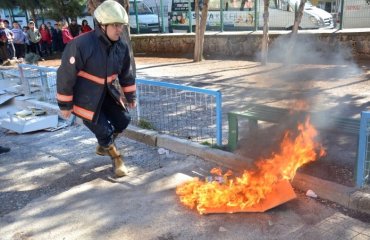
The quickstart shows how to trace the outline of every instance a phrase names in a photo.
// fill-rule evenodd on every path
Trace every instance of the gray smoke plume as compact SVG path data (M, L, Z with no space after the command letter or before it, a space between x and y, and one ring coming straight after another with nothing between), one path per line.
M275 66L269 68L269 73L263 76L268 78L270 89L265 90L262 94L253 96L256 102L275 107L280 107L291 110L303 105L305 108L297 108L309 112L315 112L315 117L312 121L322 129L331 129L327 132L319 130L319 139L327 149L328 154L325 160L341 164L348 164L353 165L356 158L356 137L339 135L331 132L336 127L330 117L334 116L351 117L358 117L360 112L370 107L365 97L358 96L358 89L352 90L353 86L364 83L370 79L356 63L352 55L351 48L338 40L334 34L331 40L321 39L306 34L300 35L293 42L289 35L282 36L276 39L270 44L268 57L269 65ZM304 121L305 114L296 111L278 124L260 122L258 131L254 132L249 131L247 122L242 123L243 137L239 144L237 152L245 156L256 159L265 158L278 150L283 134L287 130L295 131L298 122Z

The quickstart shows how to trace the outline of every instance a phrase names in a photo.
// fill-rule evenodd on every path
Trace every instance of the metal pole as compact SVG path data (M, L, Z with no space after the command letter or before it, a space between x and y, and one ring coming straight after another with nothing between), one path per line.
M223 16L224 18L223 13L223 9L224 1L222 0L220 0L220 11L221 17L220 15L221 24L220 22L221 26L221 32L225 31L224 30L224 27Z
M136 84L137 85L136 92L136 107L137 117L138 123L141 119L141 103L140 99L142 99L138 97L140 97L140 91L139 91L141 84L140 86L140 82L137 81Z
M160 0L160 9L161 19L162 25L161 23L162 33L166 32L165 31L164 20L164 11L163 0Z
M189 25L189 32L192 33L192 20L191 5L191 0L188 0L188 11Z
M217 90L216 101L216 137L216 141L218 146L222 146L222 96L221 91Z
M19 64L18 66L20 74L20 76L22 87L26 94L26 95L30 95L31 93L30 84L28 80L28 79L25 78L25 74L23 70L23 67L26 65Z
M364 185L365 161L367 156L366 155L368 149L367 148L367 121L370 117L370 113L368 112L364 112L364 110L361 114L360 130L359 135L359 140L357 156L355 179L356 181L356 187L361 187Z
M139 24L138 11L137 6L137 2L138 1L134 0L135 18L136 16L136 30L138 35L140 32Z
M343 28L344 9L344 0L341 0L341 4L340 19L340 23L339 30L342 30Z
M258 6L260 0L255 0L254 9L255 13L254 20L254 31L257 31L258 29L258 24L259 18L257 10L257 6Z

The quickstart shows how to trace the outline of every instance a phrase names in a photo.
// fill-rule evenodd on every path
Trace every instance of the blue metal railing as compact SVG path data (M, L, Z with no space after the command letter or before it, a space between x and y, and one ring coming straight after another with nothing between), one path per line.
M34 65L26 64L18 64L19 73L19 77L21 80L27 94L34 95L41 91L42 95L42 100L51 103L56 103L56 74L57 68L53 67L43 67Z
M357 187L361 187L365 185L367 180L368 182L369 180L370 176L370 157L369 153L370 149L369 150L370 145L369 141L370 131L370 112L363 112L362 111L361 116L360 130L359 137L358 156L356 170L356 185Z
M222 145L222 96L220 90L213 90L195 87L181 85L165 82L161 82L142 79L136 79L136 83L138 87L137 94L138 104L137 105L138 118L140 118L141 102L142 94L143 94L140 90L140 85L153 86L160 87L166 89L175 89L181 91L187 91L193 93L197 93L204 94L209 96L213 96L215 99L215 106L216 126L215 130L216 134L216 144L220 146ZM163 97L165 95L160 95Z
M220 91L181 85L171 83L154 81L142 79L136 79L138 104L136 110L131 111L133 115L134 124L138 125L140 119L146 120L151 119L155 126L155 129L161 132L198 141L206 141L216 139L216 144L222 146L222 99ZM51 103L56 104L56 74L57 68L43 67L26 64L18 64L19 71L18 75L25 87L27 94L38 97L42 100ZM147 90L150 86L153 89ZM166 118L161 118L164 114Z

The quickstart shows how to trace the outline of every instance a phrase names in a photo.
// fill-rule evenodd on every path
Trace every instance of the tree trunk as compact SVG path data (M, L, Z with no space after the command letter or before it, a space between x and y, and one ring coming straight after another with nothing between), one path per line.
M196 43L198 42L199 47L198 49L197 58L196 60L194 55L194 61L197 62L201 61L202 59L203 54L204 38L204 34L206 29L208 10L208 6L209 0L204 0L203 4L203 8L202 10L200 23L199 30L199 32L197 28L196 38Z
M268 36L269 24L269 0L264 0L264 10L263 17L264 21L263 30L263 35L261 53L261 63L262 65L266 65L267 64L268 52L269 34Z
M39 27L37 25L37 20L36 16L35 9L31 9L31 14L33 22L34 20L35 27Z
M307 0L301 0L299 7L297 11L295 11L295 18L294 23L290 37L288 45L289 46L286 51L285 53L287 57L285 60L287 64L291 58L290 56L293 56L295 47L295 45L297 38L299 27L303 14L304 7Z
M200 28L199 11L199 0L195 0L195 9L196 31L195 39L194 54L194 62L198 62L201 61L200 44L199 38L200 34Z
M298 31L299 27L303 14L304 7L307 0L301 0L298 10L298 11L295 12L295 17L294 24L292 30L292 35L296 35Z
M126 25L124 31L123 31L121 36L122 40L126 42L128 44L131 61L130 66L131 64L131 70L133 74L133 75L136 79L136 64L135 62L133 50L131 42L130 34L130 30L129 25ZM88 0L87 3L87 7L89 12L93 17L93 14L95 10L104 0ZM124 7L128 15L129 13L129 0L115 0L118 2Z
M9 8L8 10L10 15L11 21L14 22L15 21L13 12L13 8Z

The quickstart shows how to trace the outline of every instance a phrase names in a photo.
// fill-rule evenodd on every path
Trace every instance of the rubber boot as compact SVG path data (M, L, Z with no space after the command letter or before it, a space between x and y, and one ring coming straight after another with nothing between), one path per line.
M107 151L112 160L113 167L114 171L116 177L122 177L126 175L127 175L128 171L124 164L124 163L119 151L117 149L114 144L111 144L104 150Z
M104 147L100 145L97 145L96 148L96 154L98 155L105 156L109 156L109 152L108 152L107 148Z

